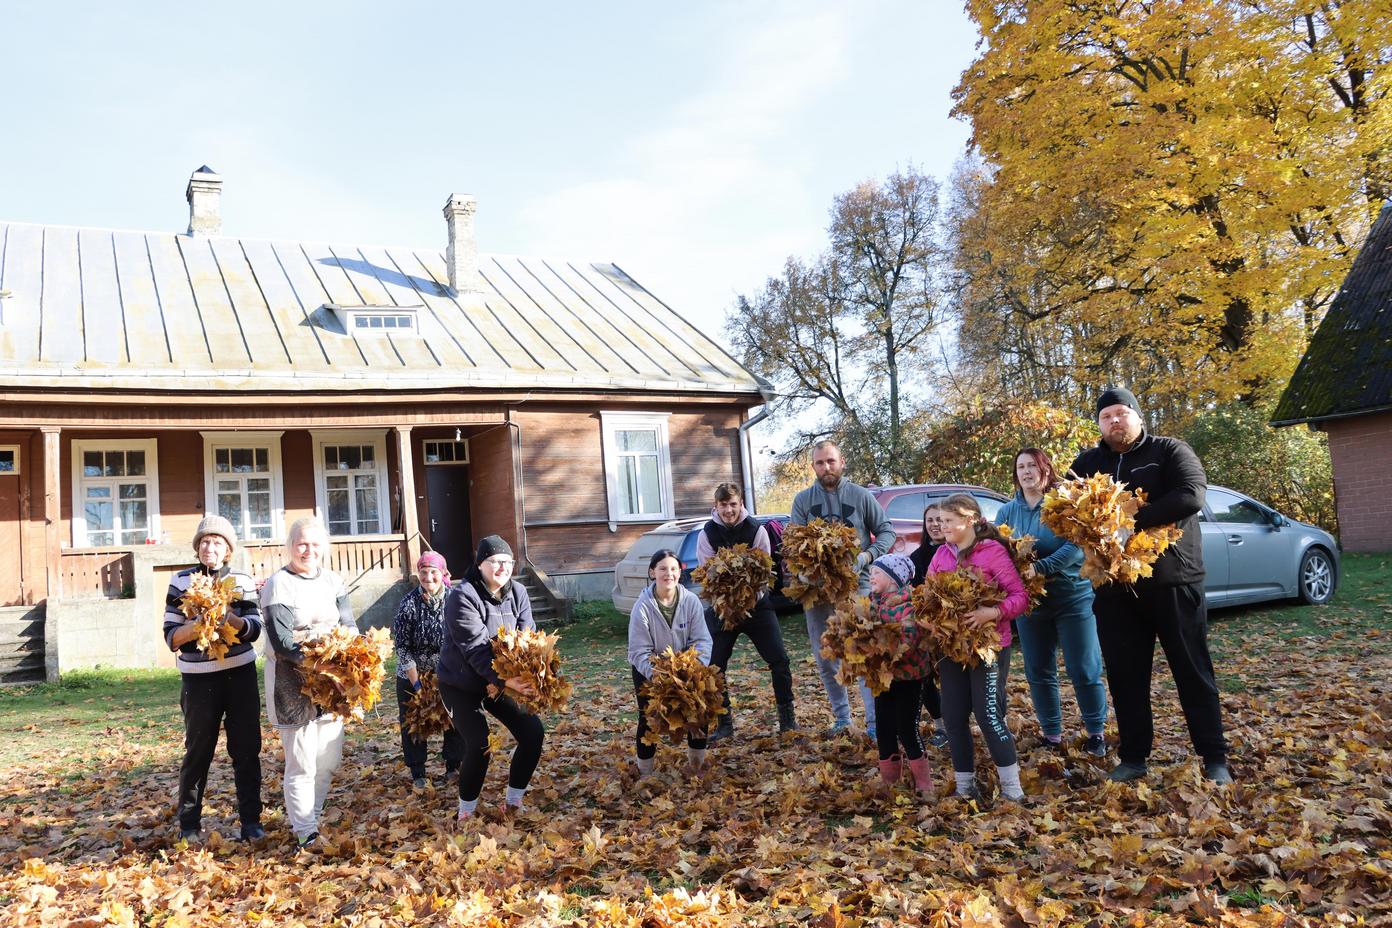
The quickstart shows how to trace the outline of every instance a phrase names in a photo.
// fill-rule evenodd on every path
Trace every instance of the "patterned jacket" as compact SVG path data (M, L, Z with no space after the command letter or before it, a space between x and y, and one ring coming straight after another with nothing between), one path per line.
M417 586L403 597L393 621L392 632L397 658L397 677L408 680L407 670L414 668L420 673L435 672L443 641L442 619L444 602L444 595L433 599Z
M927 638L914 621L911 598L912 588L907 585L883 594L871 594L879 622L886 624L895 624L899 626L907 649L896 666L893 675L895 680L918 680L930 674L931 661L927 651Z

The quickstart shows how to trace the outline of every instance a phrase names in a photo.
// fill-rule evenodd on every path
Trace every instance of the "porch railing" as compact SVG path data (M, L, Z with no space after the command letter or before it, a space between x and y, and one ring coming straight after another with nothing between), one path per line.
M133 557L129 548L97 548L61 551L60 560L60 588L65 599L99 598L114 599L134 596L134 572Z

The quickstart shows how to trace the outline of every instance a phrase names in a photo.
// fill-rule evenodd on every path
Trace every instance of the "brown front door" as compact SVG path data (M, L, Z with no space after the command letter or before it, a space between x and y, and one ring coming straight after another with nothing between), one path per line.
M431 546L444 556L453 577L460 578L472 564L473 549L469 503L469 465L426 465L428 502L430 519L429 538Z

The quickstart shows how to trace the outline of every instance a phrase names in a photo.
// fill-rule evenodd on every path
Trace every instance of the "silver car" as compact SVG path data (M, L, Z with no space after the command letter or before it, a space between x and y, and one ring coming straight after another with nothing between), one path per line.
M1244 495L1220 486L1209 486L1200 522L1204 563L1206 569L1205 592L1209 607L1227 607L1275 599L1298 598L1309 604L1322 604L1332 599L1339 577L1339 544L1331 534L1315 526L1296 521Z

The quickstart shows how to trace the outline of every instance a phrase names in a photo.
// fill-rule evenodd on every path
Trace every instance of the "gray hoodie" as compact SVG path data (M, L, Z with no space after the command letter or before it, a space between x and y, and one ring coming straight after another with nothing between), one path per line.
M792 504L790 523L794 525L804 525L814 518L844 522L855 528L859 537L862 551L871 555L861 569L862 580L868 577L869 563L890 551L896 538L892 523L883 508L869 491L842 477L834 490L825 490L819 481L797 494Z
M702 664L709 665L712 651L712 638L706 623L704 609L698 597L684 587L678 586L678 604L670 627L659 611L654 595L654 585L650 583L640 595L631 612L628 636L628 658L631 665L646 679L652 676L652 657L670 647L675 652L695 648Z

